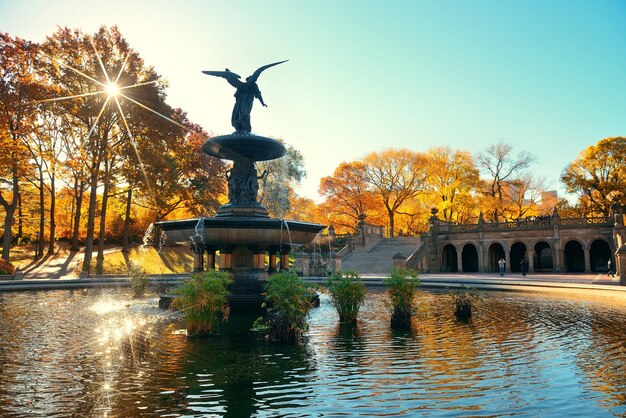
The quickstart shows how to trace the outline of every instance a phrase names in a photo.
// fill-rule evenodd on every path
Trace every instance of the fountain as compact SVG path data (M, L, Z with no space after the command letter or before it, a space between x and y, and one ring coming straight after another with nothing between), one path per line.
M243 83L238 75L230 71L202 71L207 74L224 78L237 89L236 100L231 122L236 131L231 134L211 138L202 145L203 152L213 157L233 161L232 167L226 173L229 202L218 209L216 216L182 220L162 221L154 224L170 242L190 245L194 253L194 272L203 271L205 258L207 268L215 268L216 254L219 250L219 269L232 273L234 282L230 286L230 304L236 309L238 305L258 305L263 299L261 294L264 281L269 275L277 271L278 259L282 270L289 267L289 254L293 246L309 243L324 226L319 224L271 218L266 208L257 201L258 181L265 173L258 175L255 162L272 160L285 156L286 147L276 140L251 133L250 112L255 97L265 106L256 81L263 70L286 61L282 61L261 67ZM269 266L265 262L265 254L269 254Z

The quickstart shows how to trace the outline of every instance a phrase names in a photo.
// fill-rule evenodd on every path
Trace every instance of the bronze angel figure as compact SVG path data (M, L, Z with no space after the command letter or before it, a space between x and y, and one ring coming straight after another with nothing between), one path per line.
M264 70L276 65L284 63L289 60L285 60L263 66L257 69L251 76L247 77L245 82L241 81L241 77L227 68L223 71L202 71L202 73L209 75L225 78L236 90L234 95L236 99L231 118L231 123L237 132L251 133L251 128L250 115L255 97L259 100L264 107L267 107L263 99L256 81L260 75Z

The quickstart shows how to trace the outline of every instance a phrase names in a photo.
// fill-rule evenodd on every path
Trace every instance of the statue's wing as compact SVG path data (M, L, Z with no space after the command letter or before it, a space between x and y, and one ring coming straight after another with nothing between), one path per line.
M270 68L270 67L278 65L288 61L289 60L284 60L278 62L272 63L261 67L256 70L253 74L253 75L248 78L248 81L255 82L256 82L261 73L266 69Z
M231 71L202 71L202 73L209 75L220 77L226 79L229 83L235 87L239 87L237 86L242 82L238 79L242 78L237 74Z

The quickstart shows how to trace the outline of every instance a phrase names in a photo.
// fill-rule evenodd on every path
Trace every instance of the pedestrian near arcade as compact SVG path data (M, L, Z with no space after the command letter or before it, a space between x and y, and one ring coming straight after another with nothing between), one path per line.
M499 272L500 276L504 276L505 267L506 263L504 259L502 258L500 258L499 262L498 260Z
M608 268L608 272L607 276L615 277L615 273L612 261L613 260L609 259L607 264Z
M521 270L522 276L526 276L527 271L527 267L526 264L525 259L522 258L521 262L520 263Z

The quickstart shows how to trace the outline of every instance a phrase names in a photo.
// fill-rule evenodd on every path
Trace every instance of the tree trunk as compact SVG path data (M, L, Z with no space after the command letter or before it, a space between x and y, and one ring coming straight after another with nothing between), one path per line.
M3 238L3 242L2 259L9 261L9 256L11 240L11 228L13 221L15 210L15 206L11 205L7 207L4 207L5 211L5 229Z
M18 241L20 243L23 238L23 214L22 201L21 196L18 195L18 205L17 209L18 213L18 231L17 235Z
M125 215L125 220L123 234L123 242L122 253L129 253L129 236L130 220L132 196L132 188L129 187L127 194L126 210Z
M54 254L55 240L56 239L55 234L55 230L56 226L55 221L55 206L56 202L55 195L55 176L53 175L51 176L50 191L50 198L51 196L50 205L50 215L49 238L48 255Z
M103 274L104 252L104 245L106 226L106 216L108 200L108 194L110 186L109 177L108 171L105 175L104 187L102 201L100 217L99 233L98 238L98 249L96 261L96 274Z
M19 192L18 173L17 162L14 158L14 163L12 169L12 178L13 182L12 187L12 198L10 203L8 202L0 195L0 203L3 207L5 211L4 234L3 240L2 259L9 261L10 255L10 250L12 231L12 226L15 212L17 208L19 197Z
M388 212L389 218L389 224L390 228L389 237L392 238L395 236L395 228L394 215L395 215L393 211L389 210Z
M82 203L84 192L84 185L82 179L79 186L78 180L76 180L75 187L75 203L76 201L73 225L71 244L70 251L78 251L79 249L78 241L80 228L80 221L81 215Z
M92 258L94 235L97 198L97 193L98 183L97 179L98 173L98 169L92 170L90 182L90 193L86 237L82 270L82 272L90 273L90 265ZM98 163L97 167L99 167Z
M36 244L36 255L35 259L39 259L43 257L45 224L45 198L43 177L43 173L40 167L39 172L39 218L38 241Z

